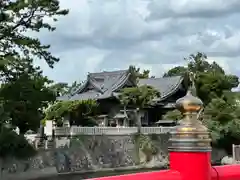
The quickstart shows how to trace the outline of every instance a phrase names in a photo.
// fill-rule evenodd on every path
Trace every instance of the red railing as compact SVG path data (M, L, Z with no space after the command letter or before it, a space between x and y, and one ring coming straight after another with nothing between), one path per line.
M209 155L204 155L204 153L199 153L201 154L195 153L185 153L180 155L184 158L183 159L189 154L189 158L185 159L185 161L183 161L173 162L174 166L172 166L170 170L165 170L150 172L131 174L115 176L97 178L91 179L94 180L240 180L240 165L234 165L216 166L210 167L210 163L206 162L204 165L202 160L202 163L201 160L207 159ZM194 156L197 158L192 163L188 163L190 159L192 161ZM179 154L175 154L171 155L171 152L169 156L176 156L172 158L176 158ZM174 170L178 168L178 171ZM170 159L170 164L171 162L171 157ZM199 158L196 157L199 156Z
M226 165L224 166L218 166L212 167L211 176L211 180L240 180L240 165Z
M161 170L163 171L154 172L150 172L140 173L125 175L116 176L106 177L92 179L95 180L181 180L181 177L179 172L171 170Z
M93 180L183 180L182 176L181 178L181 173L173 170L161 170L163 171L155 172L149 172L132 174L116 176L105 177L92 179ZM240 180L240 165L228 165L224 166L213 166L209 176L209 179L205 179L207 180ZM192 179L190 180L195 180L193 179Z

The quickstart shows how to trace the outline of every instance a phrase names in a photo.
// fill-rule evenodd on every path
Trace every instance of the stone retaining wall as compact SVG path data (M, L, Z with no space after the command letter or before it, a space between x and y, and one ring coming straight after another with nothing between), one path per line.
M90 136L82 135L70 139L68 138L56 139L56 148L47 151L45 150L39 151L38 155L25 161L18 161L13 159L6 161L4 169L2 173L2 177L16 177L15 180L19 177L18 174L28 177L29 173L36 171L43 172L42 174L50 173L49 169L51 169L51 173L55 174L58 173L64 173L84 171L90 171L88 170L99 171L105 169L112 169L124 167L132 167L139 166L149 168L153 167L166 168L168 165L168 153L167 149L168 145L168 134L163 134L161 135L129 135L103 136L105 135L97 136ZM221 157L214 157L215 159L221 159L224 155L220 154ZM218 150L214 150L214 155L216 155ZM54 168L56 171L52 172Z

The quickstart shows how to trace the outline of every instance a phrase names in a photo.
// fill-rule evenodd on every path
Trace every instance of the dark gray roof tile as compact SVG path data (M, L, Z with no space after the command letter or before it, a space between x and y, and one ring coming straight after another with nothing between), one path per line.
M161 98L162 99L170 95L176 91L179 87L183 80L183 77L179 76L175 76L173 77L155 78L143 79L139 79L138 86L147 85L151 86L160 92Z
M86 92L81 93L77 94L76 94L69 98L69 100L84 100L93 99L97 99L99 97L100 93L95 91L88 91Z
M69 100L70 96L68 95L63 95L65 96L60 96L55 99L61 101L65 101Z
M89 73L87 82L83 84L83 86L79 88L80 89L73 94L68 96L59 97L58 99L61 100L77 100L98 99L103 99L108 98L114 96L115 91L116 91L124 85L128 78L129 74L127 70L122 70L118 71L107 72L93 73ZM175 92L183 81L183 78L179 76L174 77L158 78L140 79L138 84L139 86L144 85L148 85L153 87L158 90L161 94L161 98L159 99L163 99ZM88 90L86 93L85 90L89 83L93 85L92 86L96 88L95 90Z

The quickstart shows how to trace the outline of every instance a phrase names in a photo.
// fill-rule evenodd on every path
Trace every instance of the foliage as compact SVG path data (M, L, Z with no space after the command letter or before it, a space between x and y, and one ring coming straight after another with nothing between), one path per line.
M169 70L168 72L163 75L163 77L179 76L184 76L187 71L187 68L186 67L178 66L176 67L175 67Z
M56 96L62 96L73 92L77 89L83 84L81 83L76 82L78 81L74 81L70 86L66 83L59 83L53 84L48 88L51 89L54 93L55 91Z
M81 87L83 83L81 82L74 81L68 88L68 89L67 93L71 93L75 91Z
M21 134L30 129L34 130L39 126L39 122L42 117L42 111L46 106L47 102L55 100L55 95L46 87L50 82L47 78L43 76L40 67L33 64L33 61L44 59L51 68L59 59L53 56L49 51L50 46L41 43L36 34L42 30L54 31L55 27L51 24L52 20L56 21L58 16L66 15L69 11L65 10L61 10L59 4L59 0L41 0L37 1L27 0L29 1L19 0L11 1L3 0L0 3L0 60L1 90L0 88L1 106L5 112L0 114L1 121L10 121L11 125L20 127Z
M148 70L143 70L141 73L141 69L134 66L129 66L129 72L134 76L137 78L141 79L148 78L149 78L149 75L150 71Z
M211 63L207 62L207 56L202 53L198 53L194 55L190 55L188 59L187 57L188 63L187 68L179 66L172 69L167 72L164 76L170 76L187 74L189 70L190 71L196 73L195 82L198 97L204 102L205 108L203 116L203 122L210 130L214 145L220 146L227 150L231 149L232 143L238 143L240 139L240 106L236 102L239 98L239 94L231 92L231 89L238 86L239 82L238 77L234 75L227 75L221 67L215 62ZM178 114L176 112L169 112L166 116L171 119L179 118Z
M68 92L69 87L67 83L56 83L51 85L50 85L49 89L50 89L54 92L56 96L61 96L65 94L66 94L67 90Z
M7 122L13 126L17 126L20 128L20 132L23 133L30 129L34 130L39 126L39 122L42 117L42 111L46 106L48 102L54 100L55 96L47 86L50 82L47 78L43 76L40 67L36 66L33 62L39 60L44 59L51 68L53 67L54 63L60 60L49 52L50 45L44 44L38 38L37 33L43 30L54 31L55 27L51 25L53 21L57 21L57 17L68 14L68 10L61 10L59 4L59 0L16 0L12 1L8 0L0 0L0 74L1 78L0 97L0 123L3 124ZM18 135L11 131L5 130L1 130L0 139L0 153L1 157L14 156L21 158L32 154L32 149L27 143L22 135Z
M122 104L126 106L128 105L133 106L140 108L143 108L149 105L151 105L150 104L154 98L160 97L160 92L159 92L152 87L151 86L143 85L144 86L137 87L125 88L122 90L120 95L119 98Z
M213 141L213 143L228 149L232 147L232 143L236 143L237 139L239 142L240 136L240 109L239 105L235 102L234 103L234 99L229 99L215 98L217 99L212 99L212 100L206 107L204 111L203 122L210 130Z
M150 71L148 70L141 70L141 69L134 66L129 66L129 69L128 70L130 74L130 78L129 76L130 81L132 81L136 86L137 84L139 79L142 79L149 78L150 74ZM151 76L151 78L156 78L153 76Z
M66 10L61 10L59 4L59 0L40 0L36 1L30 0L27 1L23 0L18 0L12 1L6 0L2 0L0 3L1 10L0 13L0 58L1 62L0 67L0 71L5 78L14 76L17 72L21 71L21 73L25 69L34 68L32 61L36 59L43 59L47 62L50 67L53 67L53 64L59 60L59 59L51 55L52 54L48 51L50 47L49 45L43 45L38 38L34 37L34 35L42 30L54 31L55 27L49 24L54 21L52 20L57 21L57 16L65 15L69 12Z
M223 96L225 91L230 91L232 88L237 87L238 83L239 85L238 77L234 75L226 75L223 69L215 62L211 63L207 62L207 56L203 53L198 53L195 55L191 55L187 58L185 59L189 62L186 69L186 67L179 66L172 69L163 75L166 76L164 77L169 76L182 75L188 73L188 71L195 72L196 76L195 82L197 91L197 95L201 98L205 105L209 103L210 102L212 98L219 98Z
M23 133L30 128L35 130L39 124L39 120L42 113L41 111L46 105L46 101L51 101L55 98L50 90L46 89L46 84L51 83L48 79L42 75L40 68L33 65L33 60L42 59L46 60L49 66L53 67L54 62L57 62L59 59L51 55L49 51L50 45L43 45L38 38L36 38L35 33L45 29L53 32L56 28L50 24L51 20L56 20L57 16L65 15L69 12L66 10L61 10L59 6L59 1L55 0L26 1L22 0L11 1L5 0L1 0L0 5L1 9L0 14L0 63L1 87L0 91L1 102L4 112L1 116L1 120L11 120L12 126L19 126L21 132Z
M5 114L7 113L9 118L4 120L9 120L12 126L19 127L21 133L25 133L29 129L33 130L37 130L43 115L42 109L48 106L48 102L55 100L55 95L51 90L46 87L46 83L51 82L47 78L37 74L31 76L26 73L19 74L18 80L2 84L0 91L0 95L2 98L2 104Z
M154 155L157 154L158 150L156 146L154 145L153 141L150 137L146 135L140 134L139 137L140 149L146 154Z
M137 151L138 154L139 152L139 151L143 153L144 153L145 159L144 158L144 163L149 162L155 154L156 155L159 151L157 147L154 143L150 136L141 134L142 133L140 133L133 135L133 139L136 145ZM141 164L141 157L139 157L139 160Z
M14 157L20 159L24 159L32 156L35 155L36 151L35 150L28 142L23 135L19 135L10 129L5 128L1 127L0 136L0 159L4 159L10 157Z
M44 119L47 120L54 120L61 123L63 117L68 115L72 118L69 119L74 122L70 122L75 124L78 125L82 125L86 124L89 125L89 123L92 124L94 124L92 119L88 116L92 116L96 114L98 105L96 101L94 100L76 100L74 101L59 101L54 104L49 108L46 111L46 115Z
M168 111L163 117L164 120L180 120L184 117L183 116L179 110L176 109L172 111Z

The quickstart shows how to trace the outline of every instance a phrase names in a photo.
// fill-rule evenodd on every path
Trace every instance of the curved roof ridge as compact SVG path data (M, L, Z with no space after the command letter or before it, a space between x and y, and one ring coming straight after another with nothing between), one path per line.
M128 80L129 74L130 73L126 74L121 74L123 75L119 78L117 83L115 84L114 85L111 90L114 91L120 88L122 84L123 84Z
M95 87L99 92L103 93L102 88L101 90L101 86L100 88L97 84L93 83L97 81L93 79L94 78L89 77L89 81L93 87Z
M161 93L161 97L156 99L163 100L167 98L176 92L179 88L184 79L184 77L182 76L174 76L170 77L155 78L139 79L138 85L148 85L153 87Z
M180 85L184 79L182 76L177 76L180 77L178 83L174 85L176 86L173 86L171 92L170 90L167 94L166 93L164 97L161 97L161 100L165 99L175 93L178 89Z
M167 77L163 77L151 78L143 78L139 80L152 80L155 81L153 80L166 79L172 79L177 78L181 78L184 76L171 76Z
M81 92L86 86L88 83L88 79L83 82L83 83L78 89L71 93L69 94L72 96L76 94Z
M125 73L129 70L118 70L114 71L106 71L91 73L89 73L89 76L100 75L112 75L116 74L117 75L118 74Z

